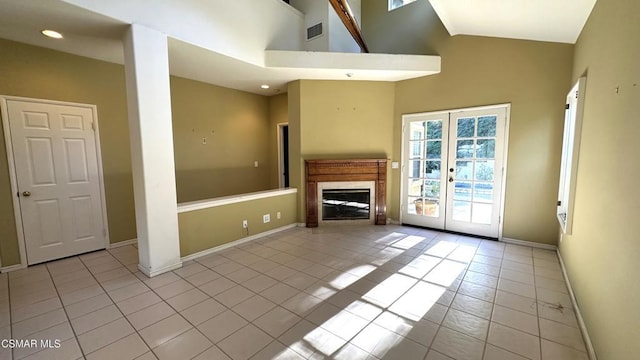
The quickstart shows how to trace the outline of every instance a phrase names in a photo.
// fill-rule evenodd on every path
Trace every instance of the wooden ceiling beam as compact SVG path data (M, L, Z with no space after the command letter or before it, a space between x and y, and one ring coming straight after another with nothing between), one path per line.
M329 2L332 6L347 29L361 49L362 52L367 53L369 52L368 48L365 42L360 28L346 0L329 0Z

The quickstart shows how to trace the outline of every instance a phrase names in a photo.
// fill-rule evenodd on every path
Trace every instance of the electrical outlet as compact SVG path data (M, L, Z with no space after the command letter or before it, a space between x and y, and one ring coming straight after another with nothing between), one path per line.
M243 229L247 229L248 227L248 222L247 220L243 220L242 223L242 225Z
M270 214L267 214L263 215L263 223L267 223L270 222Z
M278 218L276 219L281 219L281 212L277 212L276 217Z

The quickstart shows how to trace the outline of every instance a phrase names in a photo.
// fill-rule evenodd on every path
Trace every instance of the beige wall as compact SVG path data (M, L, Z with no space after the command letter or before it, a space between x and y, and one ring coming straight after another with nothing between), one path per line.
M299 151L292 152L291 163L292 187L299 188L299 214L298 221L305 222L304 159L357 158L388 158L393 150L393 109L395 84L386 82L344 81L319 81L303 80L289 87L290 129L292 148L299 146ZM294 182L294 170L298 172ZM300 102L292 105L296 101Z
M362 28L363 36L371 52L376 53L405 54L433 55L438 54L438 45L449 38L448 33L442 24L437 15L430 5L428 1L416 1L390 12L388 10L388 1L377 1L363 0L362 5Z
M0 39L0 94L36 98L93 104L97 105L101 139L101 144L110 238L112 242L128 240L136 237L130 160L124 72L122 66L81 57ZM19 263L19 258L11 198L4 134L0 140L0 204L0 246L2 250L2 265L6 266Z
M585 101L572 236L566 236L560 244L561 252L599 360L624 360L637 359L640 352L640 312L637 307L640 302L640 243L637 226L640 209L640 193L637 180L640 176L640 163L637 158L640 153L640 123L637 118L640 110L640 4L637 0L598 1L576 45L572 80L587 74Z
M556 245L558 224L555 215L564 111L564 99L570 86L573 46L564 44L465 36L454 36L438 47L443 66L441 74L397 83L396 91L394 138L399 140L401 136L401 114L434 111L503 103L510 103L511 107L503 236L510 238ZM391 204L392 216L398 217L400 187L399 176L394 176ZM394 160L400 160L401 142L395 141Z
M183 78L171 77L172 108L177 191L178 203L230 195L270 189L271 163L269 148L272 142L270 136L269 103L267 97L216 86ZM254 168L254 161L258 161L258 167ZM207 144L202 143L203 138L207 138Z
M188 212L178 214L181 256L189 255L253 235L296 223L296 194L293 193L210 208ZM271 221L265 224L262 220L263 214L270 214ZM248 220L248 234L242 227L242 220ZM281 218L277 219L276 212L281 212Z
M386 53L433 54L442 56L442 70L440 74L400 82L396 85L393 135L394 143L392 160L400 161L402 114L453 109L503 103L511 103L504 227L504 237L551 244L557 243L557 222L555 212L563 120L563 102L570 85L573 45L468 36L450 36L427 1L415 2L388 13L385 1L363 3L363 31L367 42L374 51ZM400 206L400 174L392 171L389 211L390 217L398 219Z
M178 200L183 201L269 189L271 184L270 123L270 101L265 97L179 78L171 77ZM0 94L92 104L97 105L99 122L110 238L112 243L136 238L124 73L123 66L0 39ZM19 263L18 243L14 219L4 136L0 127L0 251L3 267ZM202 145L202 137L207 137L207 145ZM259 160L259 168L252 166L255 160Z

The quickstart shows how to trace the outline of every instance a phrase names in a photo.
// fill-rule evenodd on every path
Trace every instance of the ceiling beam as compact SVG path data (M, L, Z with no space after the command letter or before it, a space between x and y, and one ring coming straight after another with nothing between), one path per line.
M329 0L329 2L332 6L347 29L361 49L361 51L365 53L369 53L368 47L365 42L361 31L346 0Z

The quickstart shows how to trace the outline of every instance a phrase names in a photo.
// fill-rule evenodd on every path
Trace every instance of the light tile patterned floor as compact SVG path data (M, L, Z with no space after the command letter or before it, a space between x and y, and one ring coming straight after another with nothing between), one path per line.
M128 246L78 256L0 275L0 339L37 340L37 347L0 348L0 359L306 359L473 359L498 360L521 359L588 359L555 252L400 226L358 226L315 229L295 228L189 262L183 268L149 279L137 271L137 248ZM40 340L50 340L51 349L42 349Z

